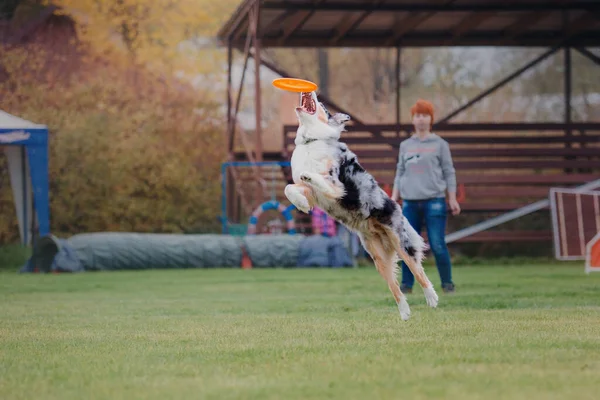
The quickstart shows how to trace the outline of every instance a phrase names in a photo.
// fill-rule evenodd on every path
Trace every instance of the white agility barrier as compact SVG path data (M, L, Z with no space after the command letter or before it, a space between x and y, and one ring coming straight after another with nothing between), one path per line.
M552 221L555 258L562 261L586 259L586 246L600 230L600 191L595 191L559 188L550 188L550 209Z

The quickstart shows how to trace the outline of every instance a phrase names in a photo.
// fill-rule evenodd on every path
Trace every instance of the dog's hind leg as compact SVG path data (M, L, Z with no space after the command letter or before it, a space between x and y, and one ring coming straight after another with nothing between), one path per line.
M315 203L313 195L311 188L303 185L294 184L290 184L285 187L284 192L289 201L301 211L308 214L313 207Z
M437 307L438 301L438 296L432 284L428 278L422 266L421 261L407 253L402 246L399 238L391 228L386 227L386 231L398 256L404 261L411 271L420 285L423 289L427 304L433 308Z
M401 291L396 276L396 269L394 261L395 255L393 251L394 250L386 249L381 240L381 236L375 235L369 235L369 237L361 237L366 250L371 256L379 273L386 281L391 292L397 304L400 315L403 320L408 320L410 317L410 308L406 299L406 297Z
M407 265L423 289L424 295L426 299L427 305L433 308L437 307L439 299L434 287L428 278L420 262L419 262L405 252L400 252L400 256L404 261Z

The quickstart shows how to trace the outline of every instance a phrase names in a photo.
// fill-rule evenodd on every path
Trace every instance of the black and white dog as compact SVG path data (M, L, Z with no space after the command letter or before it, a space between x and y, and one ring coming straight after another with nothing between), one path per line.
M424 240L411 226L403 215L400 206L381 189L373 177L359 163L357 157L346 144L339 141L341 134L350 118L344 114L330 115L325 108L318 100L315 92L301 93L301 106L295 108L299 123L295 141L295 148L291 158L292 175L294 183L286 186L285 194L289 201L306 214L315 206L322 208L326 213L358 234L363 245L372 258L378 271L387 282L397 304L402 319L407 320L410 316L410 309L405 296L400 290L397 279L398 267L398 256L407 264L423 289L427 303L430 307L437 307L438 297L433 286L422 268L422 261L426 247Z

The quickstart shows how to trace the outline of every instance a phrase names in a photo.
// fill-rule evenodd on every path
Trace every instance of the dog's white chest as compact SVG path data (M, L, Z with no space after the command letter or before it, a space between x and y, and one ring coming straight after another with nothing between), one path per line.
M290 161L291 163L292 175L294 183L300 183L300 174L303 172L311 172L321 174L326 174L334 161L335 157L334 151L330 145L323 141L316 141L308 144L296 146Z

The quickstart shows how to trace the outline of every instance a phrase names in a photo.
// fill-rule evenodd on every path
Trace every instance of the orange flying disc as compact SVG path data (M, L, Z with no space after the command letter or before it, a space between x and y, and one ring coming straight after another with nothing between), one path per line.
M273 80L272 84L276 87L287 91L296 92L310 92L315 91L318 87L315 83L306 80L295 78L279 78Z

